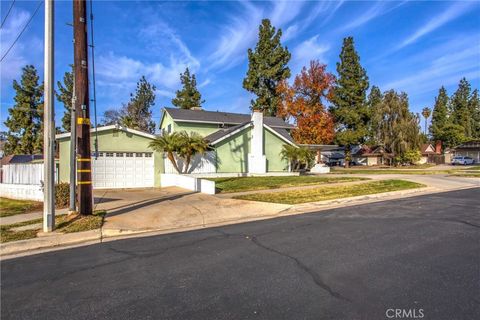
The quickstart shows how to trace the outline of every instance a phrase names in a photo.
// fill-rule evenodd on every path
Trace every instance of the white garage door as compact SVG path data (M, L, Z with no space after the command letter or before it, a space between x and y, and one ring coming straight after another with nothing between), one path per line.
M154 183L154 162L152 153L144 152L139 153L133 152L100 152L97 159L92 158L93 168L93 188L124 188L147 187L153 187Z

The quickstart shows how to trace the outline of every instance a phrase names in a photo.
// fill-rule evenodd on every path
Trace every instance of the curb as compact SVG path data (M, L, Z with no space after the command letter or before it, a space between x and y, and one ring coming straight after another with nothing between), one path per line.
M27 252L30 254L38 253L35 251L43 249L67 247L72 245L89 243L87 244L96 243L100 243L102 235L101 233L101 229L96 229L87 231L74 233L68 233L64 234L60 233L56 233L46 236L46 235L31 239L9 242L0 244L1 259L13 258L11 255L21 254Z

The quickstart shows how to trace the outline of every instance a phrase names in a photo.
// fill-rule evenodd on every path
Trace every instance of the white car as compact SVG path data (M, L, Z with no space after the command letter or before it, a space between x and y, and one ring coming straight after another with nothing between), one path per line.
M453 158L451 164L454 165L470 165L475 163L473 162L475 162L473 158L465 156L457 156Z

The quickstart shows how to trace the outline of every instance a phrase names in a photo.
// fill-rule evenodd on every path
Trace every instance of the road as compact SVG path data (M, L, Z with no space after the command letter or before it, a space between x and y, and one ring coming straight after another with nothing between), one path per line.
M480 308L480 188L476 188L389 201L217 228L159 236L122 240L3 261L1 267L1 319L276 319L415 319L479 319ZM395 317L395 309L401 310L403 317Z

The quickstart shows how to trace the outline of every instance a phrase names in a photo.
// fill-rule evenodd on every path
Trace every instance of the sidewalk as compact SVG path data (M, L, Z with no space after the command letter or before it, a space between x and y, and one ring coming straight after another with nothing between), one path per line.
M43 217L43 212L41 211L37 211L35 212L27 213L23 214L19 214L11 216L5 217L0 218L0 225L8 225L12 224L31 220L38 219ZM60 215L69 213L67 208L62 208L64 209L58 209L55 211L56 215Z

